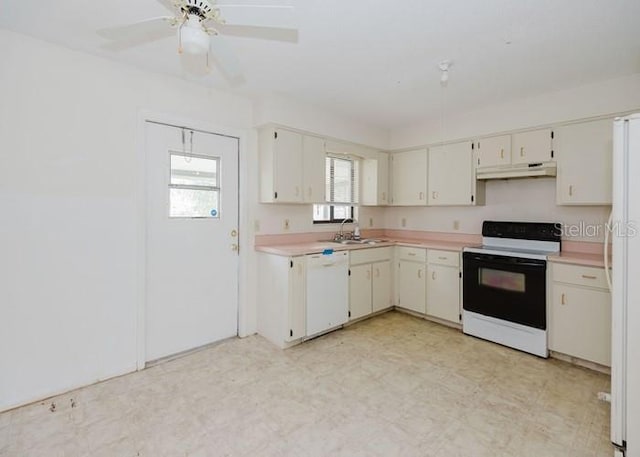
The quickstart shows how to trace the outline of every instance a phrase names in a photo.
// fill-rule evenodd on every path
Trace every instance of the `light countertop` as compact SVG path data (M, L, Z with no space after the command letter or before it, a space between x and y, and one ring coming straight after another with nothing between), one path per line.
M382 238L386 241L373 244L366 244L344 245L328 241L320 241L289 244L266 245L256 246L256 251L283 256L298 256L323 252L326 249L332 249L338 251L364 249L394 246L404 246L443 250L460 252L465 247L474 245L467 243L462 243L446 241L428 240L394 239Z
M563 251L558 254L549 256L548 259L550 262L571 264L585 266L604 268L604 254L598 254L586 253L567 251Z

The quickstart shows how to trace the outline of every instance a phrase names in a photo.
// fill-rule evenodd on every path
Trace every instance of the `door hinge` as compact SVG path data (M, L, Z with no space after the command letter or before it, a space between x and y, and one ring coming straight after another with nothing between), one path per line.
M351 311L348 311L348 317L351 317Z
M471 202L474 202L474 197L472 194L471 198Z
M294 330L290 329L290 337L293 337L293 331Z
M462 314L459 314L459 320L461 323L462 319Z
M274 139L277 139L278 137L278 133L276 130L274 133Z
M462 278L462 272L459 272L459 278Z
M471 148L473 151L475 148L475 146L473 142L472 141Z
M348 276L351 276L351 271L349 268L348 272Z
M554 131L551 131L551 139L554 139Z
M554 150L551 150L551 158L554 158Z
M478 165L480 165L480 159L479 157L477 161Z
M290 268L293 268L293 262L291 259L290 264Z
M274 194L274 199L277 199L278 198L278 194L276 191Z

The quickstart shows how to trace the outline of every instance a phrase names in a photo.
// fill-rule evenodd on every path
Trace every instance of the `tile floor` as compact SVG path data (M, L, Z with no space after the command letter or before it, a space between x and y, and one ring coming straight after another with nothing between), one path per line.
M305 456L500 457L599 457L612 456L608 442L609 407L595 399L598 391L609 390L609 377L554 360L544 360L466 336L461 332L393 311L283 352L259 336L232 340L182 358L0 415L0 456L95 457Z

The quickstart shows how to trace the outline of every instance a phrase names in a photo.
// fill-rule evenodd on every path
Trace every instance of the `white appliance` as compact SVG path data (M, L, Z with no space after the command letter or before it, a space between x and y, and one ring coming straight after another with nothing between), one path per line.
M547 255L559 252L561 243L559 225L552 223L485 221L482 226L483 246L465 248L463 254L463 333L468 334L546 358L548 354L547 338L546 287Z
M614 123L613 183L613 204L610 231L612 242L612 274L611 281L612 303L612 371L611 438L615 447L614 456L640 457L640 357L637 352L640 348L640 235L637 228L640 221L640 113L623 118L616 119ZM605 260L607 245L605 241Z
M307 337L313 337L341 326L348 321L348 276L349 272L348 263L348 251L335 252L331 251L321 254L306 255L307 265L306 325Z

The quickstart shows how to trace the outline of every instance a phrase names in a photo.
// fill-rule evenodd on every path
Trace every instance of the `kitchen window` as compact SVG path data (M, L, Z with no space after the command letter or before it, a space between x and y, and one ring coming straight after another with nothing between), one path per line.
M358 161L352 158L344 156L339 157L327 156L325 164L326 168L325 172L326 180L326 194L327 204L315 204L313 210L313 224L330 223L339 223L348 218L354 218L355 214L355 204L358 199L357 191Z
M220 218L220 159L216 157L202 156L192 154L170 152L170 161L169 204L169 218Z

